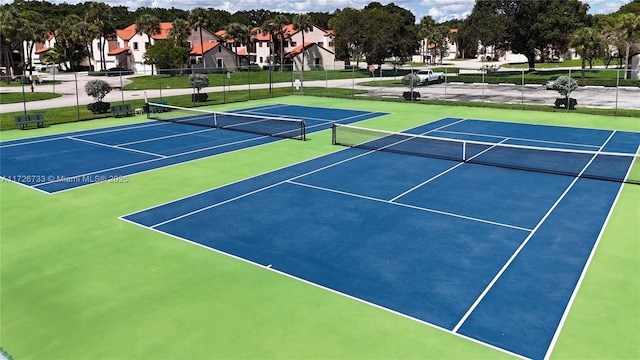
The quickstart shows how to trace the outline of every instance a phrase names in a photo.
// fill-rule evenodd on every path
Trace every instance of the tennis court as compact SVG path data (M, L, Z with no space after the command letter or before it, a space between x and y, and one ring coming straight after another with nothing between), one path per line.
M237 110L226 114L229 124L213 126L210 121L216 113L189 109L182 109L166 106L165 111L152 115L162 121L156 121L116 127L4 142L0 144L0 176L6 180L22 184L47 193L54 193L101 182L127 182L127 176L276 141L285 138L305 139L305 133L328 129L332 123L349 123L385 115L383 113L341 109L333 109L294 105L274 104ZM199 119L195 122L186 119Z
M436 154L419 149L421 145L391 133L381 135L361 129L334 128L334 142L354 146L330 154L124 216L123 220L169 236L202 246L358 300L516 356L540 359L550 354L625 180L636 183L640 177L630 171L635 157L598 156L597 152L636 154L640 143L640 133L499 122L458 118L446 118L405 131L422 136L437 148L441 146L434 138L463 141L452 156L448 145ZM527 152L506 156L503 150L512 150L512 145L548 148L549 153Z

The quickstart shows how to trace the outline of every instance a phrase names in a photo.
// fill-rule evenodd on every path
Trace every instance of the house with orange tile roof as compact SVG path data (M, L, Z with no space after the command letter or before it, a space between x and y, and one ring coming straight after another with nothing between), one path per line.
M136 31L136 25L132 24L125 28L116 30L115 36L108 39L105 51L106 68L117 67L134 70L138 74L151 74L151 66L144 63L144 55L147 49L157 41L168 39L173 24L169 22L161 22L159 33L150 35L151 42L147 34L138 34ZM199 29L193 29L187 40L189 43L190 48L200 44L200 33ZM213 33L203 28L203 43L219 42L221 39ZM100 64L101 54L99 44L102 39L96 39L93 41L94 63Z
M333 43L334 33L330 30L325 30L315 25L304 31L304 47L302 40L302 30L295 30L292 23L284 26L284 54L283 56L285 65L291 64L294 70L302 71L302 52L305 52L305 70L317 68L344 68L344 62L336 61L334 52ZM254 51L249 53L250 61L264 67L268 65L271 53L271 36L258 28L256 28L253 35ZM279 49L274 49L276 54ZM276 58L276 63L280 60Z
M212 72L217 70L217 69L235 72L237 70L236 59L237 57L234 51L227 46L224 41L209 42L203 43L202 47L199 42L190 50L191 64L192 69L202 68L206 65L207 72ZM248 63L243 65L245 66L249 64Z

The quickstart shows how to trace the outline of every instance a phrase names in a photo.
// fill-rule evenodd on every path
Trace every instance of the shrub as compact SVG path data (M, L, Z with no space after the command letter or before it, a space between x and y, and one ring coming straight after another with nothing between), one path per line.
M417 75L413 74L408 74L402 77L402 84L409 87L412 91L414 87L415 87L419 85L421 81L419 77Z
M101 102L104 97L112 90L111 86L104 80L97 79L95 80L91 80L85 84L85 88L86 94L94 98L97 102Z
M200 90L205 87L209 85L209 79L207 75L203 74L194 73L189 76L189 83L191 87L196 88L198 93L200 93Z
M421 82L420 78L414 74L408 74L402 77L402 84L409 87L410 91L402 93L405 100L419 100L421 93L413 91L415 87L419 85Z
M566 76L561 76L556 79L553 85L553 89L559 92L564 98L556 100L555 104L556 108L563 104L565 108L571 109L575 109L577 102L575 99L570 98L570 93L578 88L578 84L576 80L570 77ZM563 101L557 101L561 99Z

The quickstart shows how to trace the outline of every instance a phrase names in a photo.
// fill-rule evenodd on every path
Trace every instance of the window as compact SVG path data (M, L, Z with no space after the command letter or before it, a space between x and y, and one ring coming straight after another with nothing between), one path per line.
M219 53L222 52L222 47L218 47L218 51Z
M259 59L259 63L263 63L264 61L263 62L263 57L260 57Z
M263 47L263 43L261 42L259 42L259 47Z
M137 42L133 42L133 49L134 51L138 51L139 49L138 44Z
M145 49L148 49L150 45L148 42L145 42Z
M224 64L223 63L223 59L219 59L221 58L217 59L217 66L220 68L222 68Z
M296 47L297 45L298 44L294 41L291 41L290 46L292 47Z

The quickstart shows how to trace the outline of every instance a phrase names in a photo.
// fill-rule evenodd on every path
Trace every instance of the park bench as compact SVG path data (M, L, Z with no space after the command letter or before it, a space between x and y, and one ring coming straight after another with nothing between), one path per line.
M36 124L36 127L44 127L46 122L42 113L36 113L32 114L17 115L13 117L17 125L22 129L26 129L32 124Z
M156 113L168 111L169 109L166 108L153 105L149 105L149 112L152 113ZM154 102L159 105L167 105L167 101L165 100L161 100Z
M133 115L133 111L130 105L131 104L124 104L120 105L112 105L111 108L112 115L115 117L122 116L122 115L126 116Z

